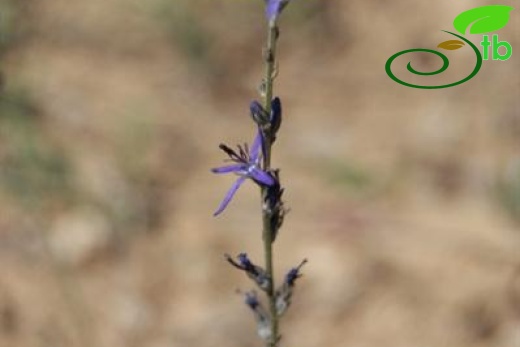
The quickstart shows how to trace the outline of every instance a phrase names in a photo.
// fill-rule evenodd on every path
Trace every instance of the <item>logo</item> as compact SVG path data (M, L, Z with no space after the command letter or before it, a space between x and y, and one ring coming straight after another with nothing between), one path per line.
M423 76L428 76L437 75L448 69L449 65L449 60L447 56L439 51L425 48L418 48L401 51L391 56L387 61L385 67L386 72L391 79L398 83L411 88L430 89L438 89L452 87L467 82L478 74L484 60L490 59L504 61L509 59L512 55L512 47L510 43L506 41L499 41L499 36L495 34L490 37L488 33L496 31L506 26L509 20L513 7L502 5L489 5L471 9L461 13L455 19L453 23L454 29L462 35L444 30L443 31L457 38L445 41L439 44L437 48L451 51L459 49L467 45L472 49L476 56L476 63L474 68L468 76L458 81L443 85L418 85L406 82L400 79L392 72L391 67L394 60L404 54L415 52L422 52L436 55L441 58L443 63L442 67L435 71L429 72L418 71L412 67L411 62L407 63L407 70L413 74ZM469 28L469 34L488 34L483 36L481 44L483 53L482 54L477 46L463 36Z

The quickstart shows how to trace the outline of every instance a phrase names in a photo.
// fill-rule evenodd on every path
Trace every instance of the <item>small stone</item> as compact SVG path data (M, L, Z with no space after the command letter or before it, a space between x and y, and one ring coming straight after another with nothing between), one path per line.
M100 212L90 209L85 209L72 212L62 216L57 219L52 227L48 238L51 251L58 260L70 265L79 265L94 257L96 253L108 247L111 237L111 232L109 224L105 217Z

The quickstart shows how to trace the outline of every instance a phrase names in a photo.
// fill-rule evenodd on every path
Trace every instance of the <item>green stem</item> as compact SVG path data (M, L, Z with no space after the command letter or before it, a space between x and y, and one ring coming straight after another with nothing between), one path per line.
M272 237L274 232L271 223L271 213L265 204L267 193L267 188L263 187L261 192L262 197L263 237L264 247L265 267L267 275L270 279L270 283L267 291L267 295L269 299L269 309L271 317L271 328L272 336L271 340L267 342L267 347L275 347L277 342L278 334L278 318L276 310L275 286L274 282ZM265 79L263 84L265 96L264 103L264 107L269 115L271 112L271 102L273 94L273 75L275 68L275 63L276 45L278 30L274 21L270 21L269 26L267 44L265 55ZM266 133L265 140L265 155L263 159L264 170L270 170L272 140L270 135Z

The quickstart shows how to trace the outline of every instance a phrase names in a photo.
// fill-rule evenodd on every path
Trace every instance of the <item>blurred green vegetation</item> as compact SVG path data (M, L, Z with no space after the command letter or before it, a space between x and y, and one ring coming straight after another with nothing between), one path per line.
M52 144L42 131L41 115L36 107L27 94L22 91L7 91L0 96L0 186L3 192L14 198L25 207L38 207L55 199L67 199L71 197L72 187L70 180L71 174L70 166L63 150Z
M21 1L17 0L0 0L0 56L4 55L11 47L22 42L28 35L28 31L29 23L24 18L23 13L30 7L31 0L25 0Z
M161 26L162 25L177 47L189 58L191 62L200 63L204 65L208 64L210 49L212 43L214 39L209 31L204 29L200 22L193 11L186 2L181 1L173 2L160 0L153 3L151 12Z
M262 21L263 17L263 7L261 1L255 3L247 0L242 2L226 1L217 2L204 0L195 2L187 0L170 1L166 0L154 0L140 6L147 12L162 29L168 38L172 49L184 55L186 64L192 68L195 77L202 78L214 92L229 91L229 95L236 94L236 83L231 83L232 79L237 79L251 68L261 66L260 49L258 45L265 33L265 25ZM330 3L318 0L304 1L300 6L295 6L292 11L287 11L284 20L297 31L304 34L297 36L301 40L309 40L323 48L323 40L332 37L336 28L332 28L335 22L331 16ZM244 15L237 18L237 11ZM200 19L205 16L205 20Z
M14 39L15 27L16 20L15 20L17 12L12 2L7 0L0 0L0 51L4 52L9 45Z
M341 162L335 162L328 165L328 176L331 183L343 189L349 194L353 193L360 194L367 193L369 189L373 187L373 180L369 173L360 167L355 165Z
M510 169L506 176L498 182L496 191L497 191L498 200L500 204L511 217L516 222L520 223L520 162L519 165L513 165Z

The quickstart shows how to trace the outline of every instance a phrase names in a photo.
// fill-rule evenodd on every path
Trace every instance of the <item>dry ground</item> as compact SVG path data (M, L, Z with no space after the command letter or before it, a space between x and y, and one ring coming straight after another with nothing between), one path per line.
M223 159L216 145L223 141L233 144L249 140L254 132L247 110L262 74L261 53L264 31L261 1L190 0L0 0L0 57L3 85L0 107L0 347L258 346L253 320L235 289L247 290L251 284L223 261L222 254L246 251L255 259L261 259L258 195L254 187L243 187L224 215L216 219L211 216L233 178L213 177L208 171ZM445 39L454 17L462 11L488 2L467 0L456 2L298 0L287 9L282 24L276 92L284 101L285 121L276 144L274 164L280 166L290 212L276 245L278 275L307 256L310 261L298 286L294 303L283 324L283 346L314 347L520 347L520 57L520 12L513 11L509 25L498 33L515 48L509 62L486 61L481 71L472 81L454 88L432 91L416 90L393 83L384 72L385 59L403 49L434 46ZM473 62L471 56L461 51L453 59L453 74L464 73ZM439 62L422 56L418 68L433 70Z

